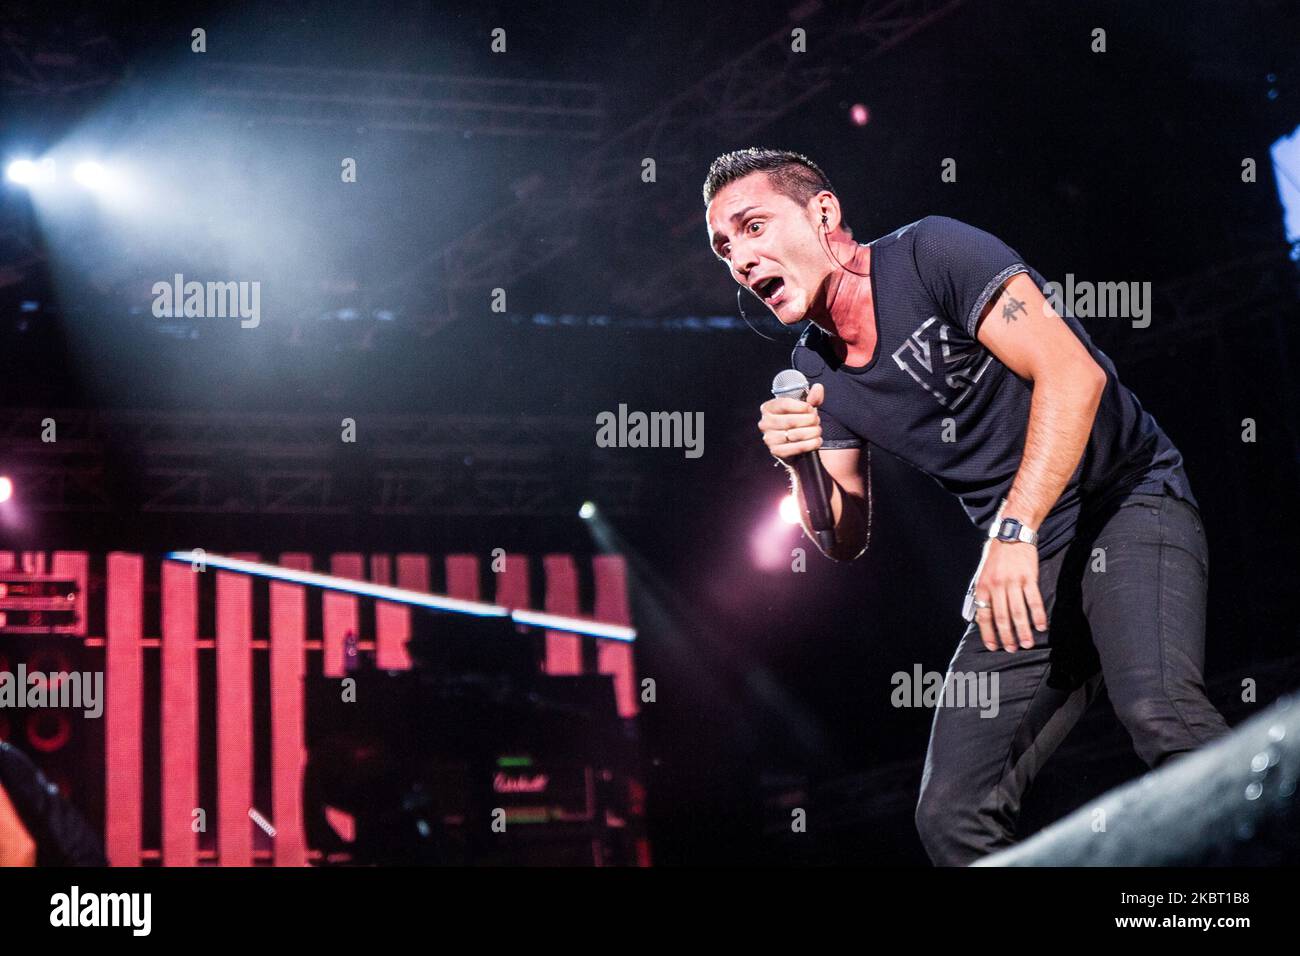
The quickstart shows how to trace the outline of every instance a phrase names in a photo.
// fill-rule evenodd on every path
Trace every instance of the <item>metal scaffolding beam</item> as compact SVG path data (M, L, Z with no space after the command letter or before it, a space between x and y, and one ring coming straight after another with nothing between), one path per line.
M598 207L625 216L641 214L620 201L642 157L654 157L659 178L698 176L698 170L684 169L703 139L739 143L827 88L838 75L897 45L958 7L962 0L890 0L866 4L853 13L839 12L838 24L818 0L812 0L792 11L790 21L720 68L713 71L616 136L606 139L577 164L576 174L562 184L554 182L503 209L447 247L432 254L413 274L413 283L437 282L438 274L453 315L458 314L457 299L472 293L477 302L506 275L517 281L577 247L591 219L583 215ZM649 302L657 312L717 298L717 269L698 237L702 225L697 191L675 190L666 200L670 205L668 220L679 224L670 231L682 247L661 268L615 278L611 296L616 307L641 313ZM815 36L815 55L791 52L791 29L802 26ZM435 293L431 283L419 287L419 301L432 301ZM617 223L610 223L609 235L619 235Z
M0 413L0 454L25 509L62 512L431 515L572 515L583 497L594 497L608 514L628 514L646 505L644 475L624 454L595 446L595 423L586 419L489 416L357 416L357 443L342 443L338 417L315 415L8 409ZM41 441L44 418L56 422L57 442Z
M605 93L598 83L501 79L432 74L242 64L217 61L198 65L200 108L207 115L280 125L360 127L421 133L448 132L510 137L553 137L593 141L599 137L606 115Z

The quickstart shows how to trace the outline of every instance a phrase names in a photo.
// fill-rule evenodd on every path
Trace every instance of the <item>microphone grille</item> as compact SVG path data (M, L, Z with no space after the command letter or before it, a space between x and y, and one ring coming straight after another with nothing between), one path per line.
M809 389L809 383L804 374L796 369L788 369L776 374L772 384L772 394L777 397L794 397L803 399Z

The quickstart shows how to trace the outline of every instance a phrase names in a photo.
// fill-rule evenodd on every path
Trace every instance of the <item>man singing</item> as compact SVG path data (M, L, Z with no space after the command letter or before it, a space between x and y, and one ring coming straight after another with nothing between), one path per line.
M1014 250L989 233L949 218L932 215L864 245L851 240L835 191L820 167L799 153L751 148L722 155L711 166L703 188L710 242L737 282L754 292L785 326L809 319L791 362L812 382L807 401L777 397L761 405L762 441L779 462L818 448L828 479L837 543L828 556L849 561L866 551L871 521L870 448L876 445L929 475L958 498L971 520L988 535L968 600L973 616L949 665L949 673L997 672L1000 706L992 719L974 707L936 707L915 818L925 850L937 865L963 865L1014 842L1021 800L1035 776L1104 684L1138 754L1151 767L1229 733L1223 718L1207 699L1202 678L1208 554L1199 511L1179 452L1074 317L1057 315L1041 293L1047 281Z

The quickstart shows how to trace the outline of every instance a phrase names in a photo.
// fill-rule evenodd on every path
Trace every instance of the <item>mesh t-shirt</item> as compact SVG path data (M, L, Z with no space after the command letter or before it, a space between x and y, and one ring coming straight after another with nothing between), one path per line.
M791 354L793 366L826 389L820 411L824 448L877 446L925 473L958 498L974 525L987 531L1021 464L1033 386L1013 372L975 338L978 316L1008 278L1023 271L1043 290L1048 282L1014 250L989 233L948 217L930 216L871 242L870 278L877 328L875 353L867 366L851 367L838 361L824 332L811 322ZM1062 316L1108 377L1086 448L1065 489L1038 531L1040 557L1047 557L1070 542L1082 509L1093 509L1125 492L1168 493L1196 505L1179 451L1129 389L1119 382L1112 360L1094 345L1075 317Z

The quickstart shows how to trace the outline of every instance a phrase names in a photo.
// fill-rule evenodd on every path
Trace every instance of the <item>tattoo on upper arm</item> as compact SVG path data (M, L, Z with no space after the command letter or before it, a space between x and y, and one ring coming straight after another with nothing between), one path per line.
M1013 321L1018 319L1017 311L1028 315L1023 302L1017 299L1008 291L1005 294L1002 311L1002 315L1008 324Z

